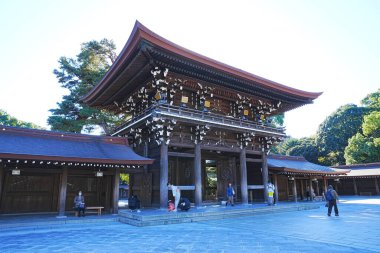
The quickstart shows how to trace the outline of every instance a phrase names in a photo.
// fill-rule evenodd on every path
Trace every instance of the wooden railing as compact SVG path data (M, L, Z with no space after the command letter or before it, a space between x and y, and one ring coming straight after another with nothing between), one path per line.
M207 124L213 126L223 126L223 128L231 128L238 129L241 131L254 131L259 132L266 134L281 136L285 136L284 131L286 130L282 127L274 127L268 124L264 124L255 122L250 120L234 118L235 117L218 115L211 112L205 112L189 108L186 108L177 106L173 106L165 104L155 105L148 108L144 111L138 116L125 123L116 129L115 130L113 135L116 135L131 127L132 127L140 123L150 116L161 116L178 120L191 123L198 122L201 124Z

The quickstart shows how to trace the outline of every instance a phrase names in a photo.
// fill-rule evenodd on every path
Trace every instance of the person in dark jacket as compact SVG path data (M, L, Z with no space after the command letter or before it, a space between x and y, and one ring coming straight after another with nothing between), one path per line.
M77 210L79 218L81 215L81 211L84 218L85 214L85 201L84 196L83 196L81 191L79 191L77 196L75 196L74 201L74 205L76 210Z
M233 188L231 183L230 182L227 188L226 195L227 193L227 199L228 199L226 203L226 207L228 204L229 203L230 203L232 207L233 205L234 207L234 202L233 197L234 199L235 192Z
M329 185L326 194L326 199L328 202L328 216L331 216L332 208L334 207L335 216L339 216L339 210L338 212L337 202L339 197L336 191L334 190L332 185Z

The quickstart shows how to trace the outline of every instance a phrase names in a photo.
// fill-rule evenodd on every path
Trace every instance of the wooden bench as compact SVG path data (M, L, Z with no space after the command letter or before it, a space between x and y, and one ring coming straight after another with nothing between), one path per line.
M104 209L104 207L98 206L88 206L90 207L86 207L86 213L97 213L97 215L101 215L102 213L102 209ZM93 210L95 211L90 211Z

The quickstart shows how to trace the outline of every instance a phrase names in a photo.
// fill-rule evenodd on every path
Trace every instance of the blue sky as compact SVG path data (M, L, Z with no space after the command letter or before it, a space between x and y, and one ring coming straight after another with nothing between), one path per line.
M287 113L285 123L288 135L295 137L303 137L313 135L322 121L340 106L349 103L359 104L361 99L369 93L374 92L380 87L380 19L378 13L380 9L380 0L344 0L314 1L310 0L220 1L195 0L184 3L180 1L151 1L49 0L16 0L10 1L0 0L0 27L1 31L0 50L0 108L19 119L47 127L46 121L49 114L48 110L55 107L65 93L60 87L52 71L59 66L57 62L60 56L74 57L80 50L80 43L104 38L113 39L119 52L127 41L136 19L158 34L186 48L214 59L282 84L307 91L324 92L312 105L304 106Z

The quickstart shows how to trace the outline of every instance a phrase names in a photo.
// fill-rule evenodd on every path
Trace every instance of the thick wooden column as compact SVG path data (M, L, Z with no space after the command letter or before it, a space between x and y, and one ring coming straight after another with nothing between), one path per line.
M325 193L327 192L327 180L324 176L323 181L324 194Z
M168 181L168 145L164 142L162 142L160 148L160 208L163 209L167 209L168 195L168 189L167 185Z
M275 197L274 195L275 200L275 204L279 203L278 202L278 180L277 176L278 178L277 174L273 174L274 178L275 192Z
M68 168L65 166L63 169L61 176L59 194L59 212L57 218L65 218L65 208L67 192L67 184L68 172Z
M353 178L354 193L354 195L358 195L357 184L356 185L356 180L357 179Z
M264 190L264 200L267 204L268 200L268 191L267 187L269 175L268 171L267 156L265 152L266 151L263 151L262 156L262 175Z
M244 146L240 151L240 171L241 183L240 181L241 187L241 198L243 206L248 204L248 191L247 178L247 174L246 149Z
M298 202L297 197L297 192L296 183L296 179L294 179L293 182L293 196L294 202Z
M149 155L149 151L148 142L144 142L144 152L143 150L144 157L148 157ZM144 165L144 172L147 173L148 171L148 165Z
M197 207L201 206L202 202L202 186L201 167L201 145L202 144L198 143L196 144L195 145L195 150L194 169L195 191L195 206Z
M379 195L380 195L379 186L377 178L375 176L374 181L375 179L375 184L376 194Z
M313 191L312 180L310 176L309 181L309 188L310 198L312 202L313 200Z
M120 168L115 168L115 172L113 186L113 199L112 197L113 205L113 214L117 214L118 213L118 209L119 193L120 174Z
M303 185L304 181L304 180L301 179L300 181L301 189L301 200L304 200L304 195L305 197L304 190L304 183Z
M4 176L4 170L3 165L0 164L0 205L1 207L2 195L2 191L4 183L3 181L4 179L3 180Z

